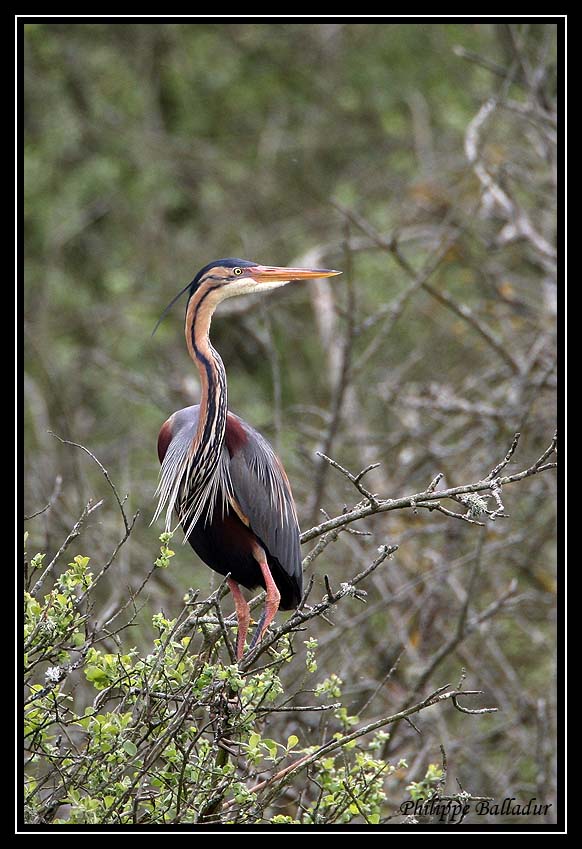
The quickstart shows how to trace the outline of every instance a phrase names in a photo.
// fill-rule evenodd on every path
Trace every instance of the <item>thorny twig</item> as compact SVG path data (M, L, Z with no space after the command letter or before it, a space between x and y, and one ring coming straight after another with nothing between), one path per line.
M124 525L124 534L115 547L109 559L94 578L91 584L79 598L76 605L79 606L94 589L114 561L120 549L128 539L139 515L139 510L129 519L123 506L128 497L121 499L107 469L103 465L91 451L81 444L62 438L53 432L48 432L63 444L70 445L80 449L90 457L100 469L112 491L121 513ZM34 596L38 591L46 575L51 571L58 557L74 537L78 536L80 525L87 515L103 503L102 500L89 508L91 501L85 509L78 523L73 529L43 574L34 586L32 593Z
M342 473L370 503L373 507L378 505L377 496L373 494L365 488L361 482L364 476L374 469L379 467L381 463L374 463L367 466L355 476L337 462L319 451L315 453L328 463L328 464Z
M62 479L61 475L57 475L55 479L55 483L53 491L46 505L30 515L25 515L23 520L28 521L44 513L51 508L60 495L62 484Z
M82 526L89 515L90 515L103 504L103 500L94 503L89 499L82 512L79 518L54 556L46 568L35 583L31 591L31 595L36 596L40 590L47 576L53 574L55 565L60 556L68 547L72 541L80 535Z
M122 501L108 471L91 451L83 445L69 440L63 439L52 431L47 431L63 444L70 445L78 448L88 455L100 469L108 483L113 493L122 516L126 532L129 534L131 530L130 523L123 506L127 499L127 495ZM131 523L131 527L138 516L137 512Z

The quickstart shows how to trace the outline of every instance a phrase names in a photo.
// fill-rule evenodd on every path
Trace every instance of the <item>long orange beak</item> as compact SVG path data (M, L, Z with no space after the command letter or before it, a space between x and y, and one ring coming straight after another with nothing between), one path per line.
M274 267L258 265L248 269L249 276L259 282L287 282L304 279L311 279L332 277L341 274L341 271L325 269L315 269L284 267Z

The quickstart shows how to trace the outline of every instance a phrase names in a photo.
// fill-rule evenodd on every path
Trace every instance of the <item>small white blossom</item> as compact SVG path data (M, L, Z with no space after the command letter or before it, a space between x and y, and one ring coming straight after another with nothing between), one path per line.
M45 676L45 680L48 682L57 682L60 680L62 672L59 666L51 667L46 669Z

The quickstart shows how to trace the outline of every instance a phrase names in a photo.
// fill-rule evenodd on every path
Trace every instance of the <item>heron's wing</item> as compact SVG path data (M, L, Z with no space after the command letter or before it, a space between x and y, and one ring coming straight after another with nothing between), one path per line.
M302 592L302 572L298 521L289 482L282 466L271 446L259 433L238 417L229 412L227 421L226 444L230 457L229 470L233 493L251 529L288 575L296 582L299 599Z
M229 493L228 454L225 449L220 457L217 468L200 481L197 468L193 463L192 444L196 434L199 417L199 404L175 412L163 425L158 438L158 454L162 465L156 494L159 500L152 522L165 510L166 514L166 530L171 530L174 511L176 511L185 531L185 538L188 538L199 518L212 515L216 500L220 495L226 507L226 498Z

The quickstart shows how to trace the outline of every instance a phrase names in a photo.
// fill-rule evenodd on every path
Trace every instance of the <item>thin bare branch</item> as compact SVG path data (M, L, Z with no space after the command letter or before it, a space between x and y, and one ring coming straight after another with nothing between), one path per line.
M377 513L381 513L399 509L414 508L420 503L458 497L463 494L480 492L491 490L491 482L483 479L475 483L458 486L435 492L427 489L422 492L396 499L378 499L377 507L369 503L359 505L348 511L316 526L302 533L300 542L304 543L321 535ZM498 482L500 486L506 486L555 467L556 464L544 464L544 460L555 451L556 436L550 446L534 464L521 472L499 478Z

